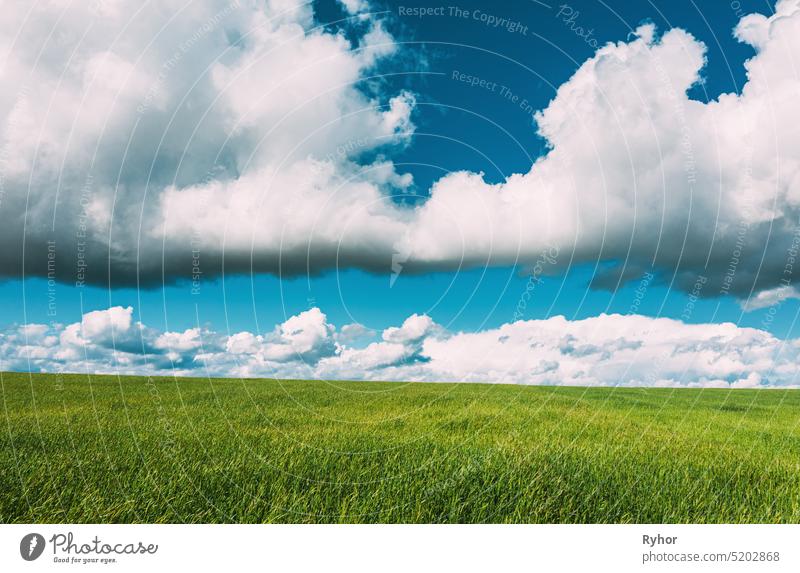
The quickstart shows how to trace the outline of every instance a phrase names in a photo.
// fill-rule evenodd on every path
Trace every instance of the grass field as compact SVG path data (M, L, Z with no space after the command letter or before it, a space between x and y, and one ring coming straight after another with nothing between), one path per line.
M0 522L800 522L800 391L598 389L480 385L281 381L36 375L2 373L3 428L0 432Z

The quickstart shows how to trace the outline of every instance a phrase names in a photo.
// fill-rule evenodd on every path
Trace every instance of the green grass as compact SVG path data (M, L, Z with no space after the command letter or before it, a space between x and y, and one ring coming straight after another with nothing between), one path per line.
M6 373L0 375L3 427L0 431L0 522L799 522L800 516L800 391L599 389L479 385L285 381L34 375Z

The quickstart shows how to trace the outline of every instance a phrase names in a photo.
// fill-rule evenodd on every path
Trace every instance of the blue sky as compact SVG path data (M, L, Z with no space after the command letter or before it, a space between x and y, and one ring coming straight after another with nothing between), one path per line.
M312 306L319 306L337 323L358 322L372 329L380 330L398 323L411 314L423 312L456 330L472 330L498 326L512 319L529 278L516 269L506 268L402 277L390 289L388 277L352 270L309 278L301 277L282 280L269 275L243 276L215 280L203 284L198 294L192 294L190 285L140 290L125 288L112 290L59 284L55 286L61 314L67 312L77 319L82 313L118 305L135 307L143 322L162 329L183 329L208 323L221 331L264 330ZM570 318L585 318L604 313L630 313L641 282L633 282L615 292L585 288L593 274L593 265L580 265L562 276L543 277L521 318L534 319L560 314ZM730 296L692 300L690 294L650 283L636 310L640 314L681 318L689 304L694 306L687 323L728 322L764 329L764 310L747 312ZM48 283L44 278L24 281L9 281L0 286L0 295L7 305L3 315L12 323L32 322L48 322ZM796 336L797 301L789 300L767 327L777 337ZM25 304L20 304L25 289Z
M122 363L146 369L197 367L202 332L219 354L258 356L236 371L247 374L286 366L290 348L318 375L359 377L358 364L379 364L368 377L429 379L416 367L433 359L437 341L475 332L502 344L515 320L536 321L518 340L535 348L537 328L589 340L585 325L613 323L604 347L604 355L627 349L622 332L661 351L636 321L602 318L612 314L673 318L697 344L753 336L772 354L795 342L800 293L793 285L800 224L800 175L791 94L796 86L790 69L800 11L797 0L696 3L585 0L558 4L527 0L496 5L473 0L449 4L376 0L318 0L310 3L204 0L166 20L159 10L116 11L107 6L82 7L64 16L46 11L31 21L11 14L0 34L8 47L7 74L17 89L0 99L0 222L5 249L0 255L0 324L12 368L49 368L44 358L96 368L96 359L114 362L115 328L127 332L137 322L147 327L140 355L123 357ZM750 371L751 352L738 367L694 374L708 384L762 383L775 373ZM549 384L552 359L538 355L530 361L530 376ZM43 343L15 354L23 324ZM548 352L571 353L572 342L554 339ZM581 365L564 374L586 382ZM93 350L78 358L76 347L91 343ZM679 379L672 370L661 381Z
M394 2L374 3L376 11L386 10L387 26L402 47L402 55L383 64L380 73L403 73L384 80L386 94L405 88L417 94L416 133L407 146L391 155L399 171L413 173L416 182L412 191L424 198L433 182L447 172L459 170L483 171L488 181L501 181L510 174L525 172L545 150L545 142L537 134L530 110L544 109L556 91L595 50L591 38L600 43L623 41L643 22L654 22L661 31L682 26L709 47L702 84L691 89L691 98L707 101L727 92L738 93L746 79L743 62L754 54L753 48L736 40L731 33L742 13L772 13L774 2L709 3L700 9L691 1L648 3L612 2L604 6L592 0L559 5L534 2L514 2L488 10L484 2L460 2L460 9L507 18L528 27L524 33L491 26L473 17L439 16L411 17L399 15L399 8L435 6L429 3ZM88 287L77 288L66 282L55 286L62 317L78 318L82 312L116 305L135 306L145 322L167 328L188 328L198 322L233 331L273 324L316 304L337 321L356 321L376 329L386 328L415 312L426 312L439 322L463 331L500 325L511 318L527 280L523 266L401 276L392 289L387 276L351 269L283 279L267 274L210 279L193 295L190 283L144 289ZM540 319L555 314L581 319L605 312L629 313L639 283L635 281L616 291L587 289L595 264L579 264L565 272L544 278L523 317ZM48 283L43 278L7 280L0 287L4 323L47 321ZM763 321L760 312L745 313L730 296L698 300L690 322L729 321L757 328ZM653 283L637 309L645 315L679 317L690 301L687 293ZM787 336L800 304L790 299L770 326L777 336ZM341 21L345 14L337 2L317 2L317 18L320 23ZM493 90L453 79L454 71L498 84ZM330 28L350 29L342 22Z

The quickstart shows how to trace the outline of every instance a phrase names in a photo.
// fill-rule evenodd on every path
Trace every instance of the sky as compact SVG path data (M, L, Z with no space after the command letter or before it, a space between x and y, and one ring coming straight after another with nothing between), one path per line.
M171 11L148 4L101 0L96 3L38 6L12 2L0 28L0 241L0 369L534 383L734 386L793 385L800 292L793 286L800 233L800 146L797 113L800 2L600 2L426 3L355 0L170 1Z

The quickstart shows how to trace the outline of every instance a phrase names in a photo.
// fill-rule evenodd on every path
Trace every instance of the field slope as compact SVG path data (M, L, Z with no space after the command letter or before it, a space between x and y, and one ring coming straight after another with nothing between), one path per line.
M146 378L1 373L3 427L0 431L0 522L799 522L800 514L800 391L600 389L481 385Z

